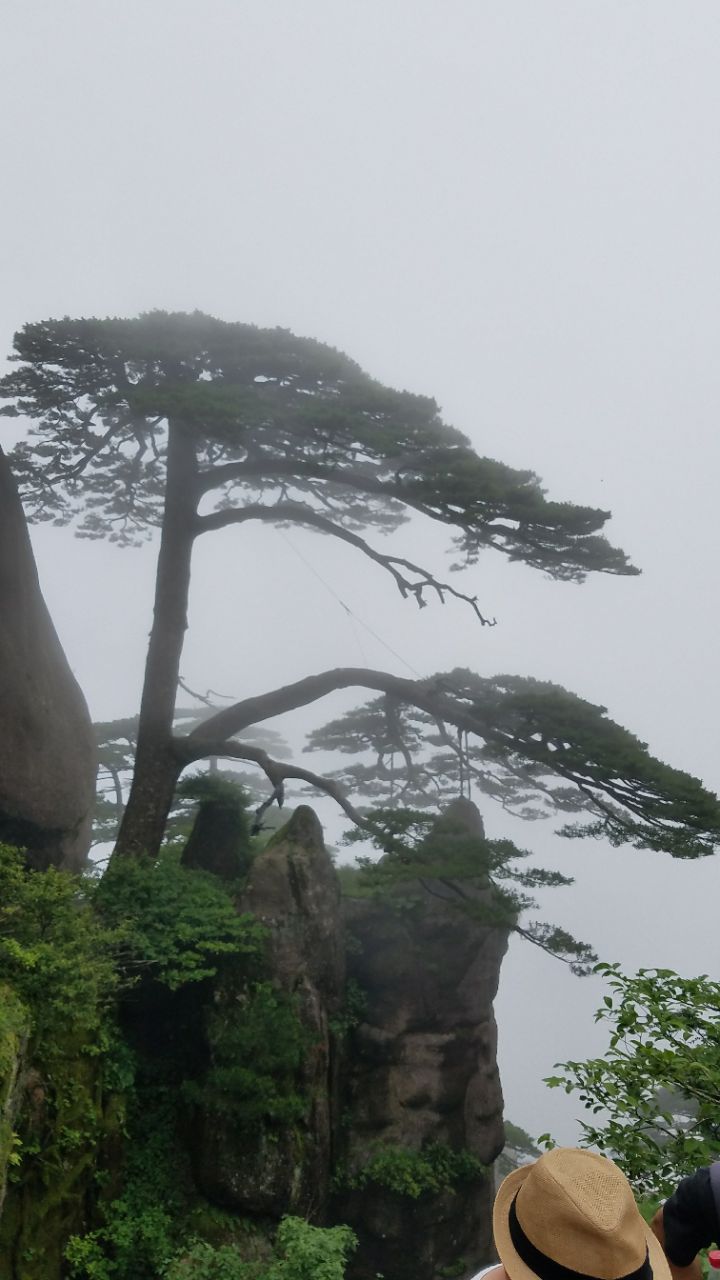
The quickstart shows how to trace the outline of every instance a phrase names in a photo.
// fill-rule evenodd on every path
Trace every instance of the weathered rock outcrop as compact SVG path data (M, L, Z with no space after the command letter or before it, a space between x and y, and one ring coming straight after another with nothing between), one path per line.
M137 1066L136 1097L149 1105L133 1122L132 1143L168 1142L168 1112L153 1118L158 1079L179 1100L170 1127L184 1195L213 1203L239 1219L253 1218L270 1227L289 1212L325 1225L347 1221L361 1240L350 1266L352 1280L428 1280L469 1275L490 1256L492 1178L466 1157L490 1164L504 1143L492 1007L507 933L493 922L494 906L484 873L487 850L477 809L458 801L437 824L422 878L394 882L382 899L340 898L338 878L324 846L320 824L311 809L300 807L254 861L237 909L251 913L267 930L266 960L244 954L226 958L216 977L172 991L149 977L123 1009L120 1018ZM86 1052L85 1032L68 1023L62 1081L51 1091L26 1050L27 1021L0 992L0 1172L12 1149L12 1130L19 1114L54 1174L48 1183L44 1164L31 1165L9 1189L0 1223L0 1272L24 1280L60 1280L67 1237L101 1225L93 1174L100 1167L119 1189L126 1157L125 1100L103 1086L103 1057ZM368 1172L377 1153L429 1152L460 1160L441 1184L410 1188ZM346 981L346 965L366 1004L359 1024L352 1023L363 1003ZM445 862L463 881L437 877ZM69 1154L63 1146L67 1132L81 1135ZM458 867L470 858L470 880Z
M337 1064L330 1024L341 1008L345 981L345 957L337 876L324 845L321 825L312 810L302 806L255 860L239 909L251 912L269 930L268 970L278 991L291 998L305 1033L306 1053L295 1086L304 1111L294 1124L247 1128L206 1110L201 1116L199 1141L196 1152L196 1172L201 1189L212 1201L237 1212L279 1217L288 1212L316 1219L324 1213L334 1155L337 1084ZM216 992L212 1014L215 1026L242 1016L245 989L226 980Z
M182 862L185 867L208 871L229 882L235 881L246 873L251 861L249 846L249 825L243 803L239 802L238 789L214 778L212 774L200 779L205 785L199 797L200 801L191 832L182 854Z
M41 594L36 568L22 507L6 460L0 449L0 840L27 848L30 864L43 868L54 864L74 869L82 865L87 852L94 797L96 758L93 730L83 695L70 669Z
M344 903L348 935L356 944L349 949L348 971L367 994L367 1015L354 1034L348 1070L347 1165L351 1172L365 1165L380 1148L397 1147L419 1149L432 1142L467 1151L489 1165L503 1147L502 1096L496 1061L496 1026L492 1008L508 931L483 923L462 908L463 900L448 882L426 879L401 884L402 904L351 898ZM417 1200L389 1192L387 1187L371 1182L344 1195L335 1206L336 1217L353 1225L362 1243L352 1275L370 1280L377 1272L396 1280L430 1280L447 1267L466 1274L491 1256L490 1212L494 1187L490 1178L459 1183L452 1191L425 1195ZM484 840L481 817L472 802L459 800L446 811L435 830L451 855L453 841ZM492 889L464 881L461 892L478 907L491 906Z

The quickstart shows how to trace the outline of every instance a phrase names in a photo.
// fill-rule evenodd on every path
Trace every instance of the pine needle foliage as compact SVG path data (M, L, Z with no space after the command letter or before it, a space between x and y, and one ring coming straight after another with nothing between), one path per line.
M581 580L590 570L624 574L637 572L600 534L608 512L547 499L536 475L477 455L461 432L445 424L433 399L383 387L343 353L312 339L300 338L287 331L221 321L204 314L153 311L134 319L61 319L29 324L15 335L14 370L0 381L0 395L8 402L2 413L29 417L34 423L32 438L14 448L11 461L23 484L28 509L37 517L63 524L77 520L84 536L107 536L122 543L135 543L162 522L167 421L183 422L192 431L202 474L219 494L218 512L235 502L259 502L282 488L284 501L319 503L347 528L393 528L411 508L457 528L456 546L465 562L490 546L559 578Z
M531 820L578 815L577 821L564 823L560 833L569 837L604 837L615 843L666 851L677 857L692 858L712 853L720 839L720 807L716 796L689 774L671 767L651 755L646 744L609 718L605 707L593 704L553 683L516 676L481 677L467 670L459 669L429 677L428 686L452 698L466 711L473 730L464 733L400 697L378 697L317 729L308 738L308 749L351 755L354 759L331 776L374 806L436 811L465 786L501 804L509 814Z

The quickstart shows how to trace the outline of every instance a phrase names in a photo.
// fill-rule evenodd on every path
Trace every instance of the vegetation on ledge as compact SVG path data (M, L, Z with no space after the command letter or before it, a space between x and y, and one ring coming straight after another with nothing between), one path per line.
M336 1187L355 1189L374 1183L384 1187L395 1194L416 1199L425 1194L451 1191L461 1182L476 1181L488 1175L488 1167L466 1150L457 1151L442 1143L430 1143L417 1152L407 1147L385 1147L377 1149L363 1166L352 1172L339 1170L336 1179Z

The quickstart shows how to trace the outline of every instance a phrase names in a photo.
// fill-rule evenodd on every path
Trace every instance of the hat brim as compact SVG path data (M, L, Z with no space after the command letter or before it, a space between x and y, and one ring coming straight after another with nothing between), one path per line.
M512 1242L509 1226L509 1212L512 1201L533 1167L532 1162L515 1170L504 1179L496 1194L493 1210L493 1231L497 1253L508 1275L511 1280L539 1280L537 1276L518 1255ZM647 1223L643 1223L647 1239L649 1259L653 1274L653 1280L672 1280L670 1268L664 1252L658 1240Z

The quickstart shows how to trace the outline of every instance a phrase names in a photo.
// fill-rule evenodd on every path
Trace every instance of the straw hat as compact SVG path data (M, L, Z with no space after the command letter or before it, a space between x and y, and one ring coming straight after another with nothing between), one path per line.
M639 1213L629 1183L619 1168L605 1157L586 1151L568 1148L554 1148L532 1164L513 1171L502 1183L496 1195L493 1213L495 1245L510 1280L605 1280L671 1280L671 1272L660 1244Z

